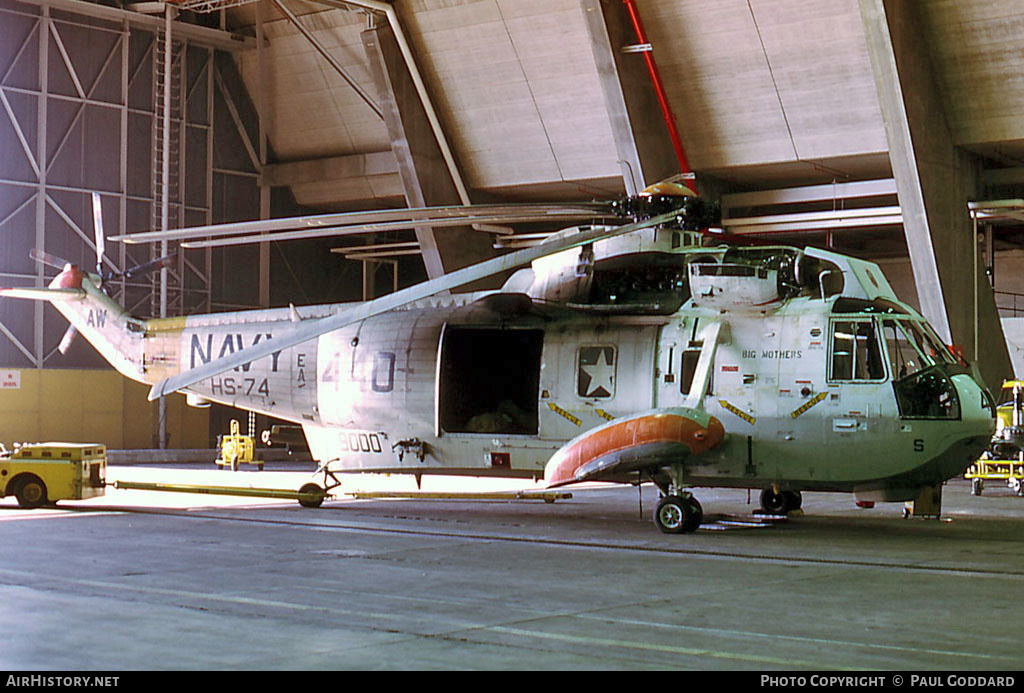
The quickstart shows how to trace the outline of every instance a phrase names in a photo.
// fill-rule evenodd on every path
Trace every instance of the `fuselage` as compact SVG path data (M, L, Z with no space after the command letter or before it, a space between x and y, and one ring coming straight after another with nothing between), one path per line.
M902 500L961 472L987 444L995 425L992 400L913 309L897 300L876 266L820 251L775 264L796 277L791 291L761 266L763 257L690 250L686 257L661 254L657 271L645 270L650 248L631 248L609 269L580 273L576 256L551 260L538 280L510 282L504 291L460 294L423 300L292 346L189 387L190 400L225 403L301 424L315 458L345 470L541 477L551 455L580 433L637 412L684 406L700 408L722 423L726 434L721 444L681 463L691 485L848 491L879 500ZM300 322L330 315L340 307L336 304L145 321L145 334L125 316L83 314L85 307L59 307L94 342L105 330L125 374L150 383L283 335ZM711 372L703 381L698 364L703 356Z

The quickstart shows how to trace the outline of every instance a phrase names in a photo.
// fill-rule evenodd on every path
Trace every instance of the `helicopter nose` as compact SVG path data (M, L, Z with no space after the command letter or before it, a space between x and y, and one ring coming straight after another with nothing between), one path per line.
M982 385L970 375L953 375L952 380L956 388L961 408L962 442L980 455L983 450L988 447L996 426L995 406L991 397Z

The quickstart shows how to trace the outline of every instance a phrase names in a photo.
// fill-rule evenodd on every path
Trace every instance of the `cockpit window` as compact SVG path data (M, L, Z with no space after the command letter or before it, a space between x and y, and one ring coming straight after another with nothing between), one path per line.
M841 381L858 380L863 381L884 380L885 375L883 360L876 333L874 320L838 320L833 322L831 374L830 380Z
M928 367L939 364L955 364L953 356L926 324L908 320L885 320L883 324L883 332L888 351L894 379L898 380Z
M883 333L889 357L893 379L898 380L919 371L927 366L922 356L914 347L902 328L893 320L884 320L883 325Z
M956 363L956 360L948 349L930 326L926 323L908 322L907 325L910 331L915 334L915 339L919 347L927 356L937 363L944 363L951 364Z
M960 419L960 407L957 392L944 367L955 362L952 356L926 324L917 321L888 319L883 321L883 333L891 364L894 382L894 388L901 417L908 418L943 419Z

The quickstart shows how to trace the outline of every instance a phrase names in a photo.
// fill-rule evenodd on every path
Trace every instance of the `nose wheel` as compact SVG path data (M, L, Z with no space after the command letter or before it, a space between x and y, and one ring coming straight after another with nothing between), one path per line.
M671 534L689 533L695 531L701 524L703 517L703 511L699 502L690 494L683 495L671 495L663 497L659 502L654 513L654 520L656 525L661 532Z

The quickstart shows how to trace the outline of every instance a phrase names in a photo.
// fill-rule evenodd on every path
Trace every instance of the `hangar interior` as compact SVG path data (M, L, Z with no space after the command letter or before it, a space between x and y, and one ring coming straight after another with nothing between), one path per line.
M788 243L821 246L879 262L899 295L920 308L945 339L979 361L991 388L1021 368L1024 300L1024 193L1024 11L1013 1L903 3L896 0L673 0L258 0L184 0L169 3L74 0L0 0L0 285L44 286L54 272L28 257L34 247L89 268L96 263L90 195L100 192L107 234L340 211L497 202L607 200L692 169L699 192L722 203L724 229ZM385 232L344 237L181 251L167 273L113 280L113 297L143 318L370 298L493 256L514 243L497 229L466 227ZM207 447L236 412L191 410L180 396L168 399L164 409L146 402L144 389L105 369L99 355L81 339L61 351L67 321L43 304L0 301L0 441L101 438L111 447ZM105 269L116 273L165 254L169 248L111 243L106 247ZM969 210L969 202L1009 200L1007 205ZM555 231L551 227L524 226L521 235Z

